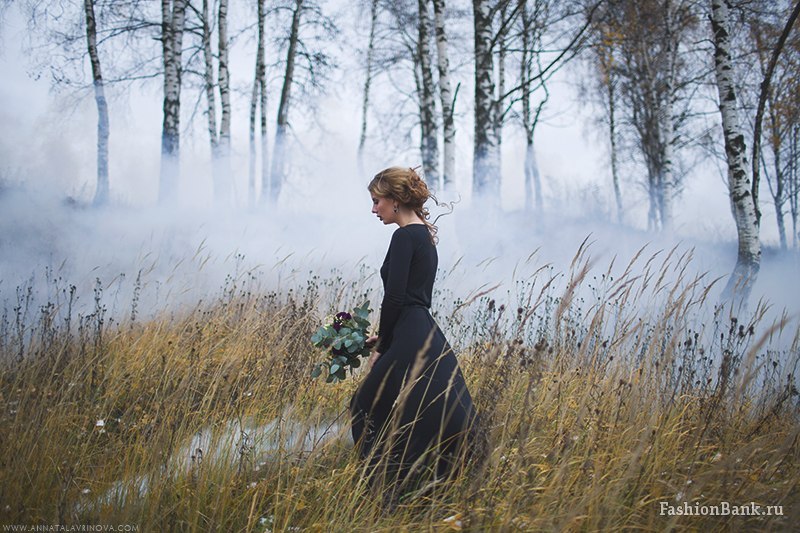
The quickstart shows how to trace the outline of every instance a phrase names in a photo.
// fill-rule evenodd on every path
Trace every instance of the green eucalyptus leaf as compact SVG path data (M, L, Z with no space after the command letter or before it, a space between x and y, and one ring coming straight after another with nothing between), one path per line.
M333 363L330 368L330 374L333 375L335 374L342 368L340 364L338 363Z
M317 364L314 368L311 373L311 378L315 378L319 377L322 373L322 366L321 364Z

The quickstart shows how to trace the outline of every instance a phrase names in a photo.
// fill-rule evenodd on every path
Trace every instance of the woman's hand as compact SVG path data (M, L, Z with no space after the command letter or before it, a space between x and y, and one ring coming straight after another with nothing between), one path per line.
M368 363L369 368L371 369L373 365L381 355L378 351L372 351Z
M380 338L376 335L368 337L365 341L365 345L370 349L374 348ZM368 360L368 368L371 369L375 361L379 358L381 354L376 351L372 351Z

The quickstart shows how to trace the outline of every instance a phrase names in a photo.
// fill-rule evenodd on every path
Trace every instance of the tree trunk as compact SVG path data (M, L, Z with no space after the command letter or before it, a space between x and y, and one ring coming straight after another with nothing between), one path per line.
M377 23L378 9L378 0L372 0L370 14L370 29L367 52L366 63L366 77L364 85L362 105L362 116L357 156L359 172L362 176L364 175L363 158L367 132L367 122L370 92L373 74L374 50L375 32Z
M445 26L445 15L446 11L445 0L433 0L435 33L436 37L440 95L441 103L443 130L443 149L444 155L442 179L444 190L453 190L455 182L455 147L454 98L451 87L448 50L448 41Z
M218 189L215 199L223 205L227 205L230 201L232 186L230 167L231 125L231 114L230 91L229 61L227 28L228 0L220 0L218 15L218 43L219 59L218 80L221 108L221 117L219 133L219 145L216 159L214 163L218 170Z
M503 25L499 30L497 37L497 94L494 99L494 103L495 109L493 114L494 122L494 129L498 153L502 151L503 115L503 97L505 90L506 43L507 31L505 23L507 12L507 2L501 4L500 16L500 20ZM502 171L499 167L497 171Z
M109 137L110 133L108 107L104 92L104 85L97 45L97 31L93 0L84 0L84 6L86 21L86 28L87 46L91 64L96 105L98 113L97 134L97 185L93 203L98 206L107 204L109 200L109 182L108 159Z
M494 114L495 110L494 95L492 40L491 7L489 0L473 0L475 75L475 96L474 101L475 109L473 167L473 193L477 201L482 202L485 207L492 211L500 207L499 152L494 129L495 121Z
M433 81L432 63L430 46L431 34L427 0L418 0L418 11L419 17L417 51L420 70L421 91L419 96L421 131L421 151L424 173L426 182L435 188L439 183L438 168L438 131L435 110L435 91Z
M269 160L267 130L267 96L266 73L265 40L265 0L257 0L258 34L258 44L254 88L254 101L256 90L259 95L260 117L261 170L261 203L268 202L270 185L269 180ZM255 191L252 198L255 202ZM256 116L253 115L253 123Z
M540 216L543 212L543 200L540 174L536 157L534 140L535 132L542 111L549 97L546 82L542 79L541 86L545 96L533 112L532 101L533 86L527 83L522 89L522 122L526 137L525 174L525 209L529 211L535 209L536 216ZM540 43L543 26L541 21L536 20L539 6L537 4L535 15L529 12L526 0L519 0L519 9L521 13L522 27L522 52L520 64L520 80L528 80L533 78L533 64L535 56L539 72L542 72L540 56L534 49Z
M777 135L772 136L776 141L773 146L774 160L773 165L775 176L775 187L772 196L776 214L776 220L779 232L780 245L782 250L786 251L788 246L786 232L784 216L784 206L786 199L785 182L786 182L784 170L781 163L781 145ZM773 115L772 120L772 128L774 132L777 128L777 119Z
M248 183L249 205L253 206L257 203L256 180L256 133L257 111L260 106L260 146L262 162L261 171L261 202L267 201L269 193L269 177L268 168L266 108L267 104L265 76L264 21L264 6L265 0L257 0L257 12L258 22L257 51L250 105L249 124L249 166Z
M729 30L729 7L726 0L711 0L712 14L711 21L713 34L716 85L717 85L728 169L728 184L732 211L738 234L738 252L736 265L725 289L725 296L739 295L746 299L757 276L760 266L761 251L759 237L759 226L754 199L751 193L744 133L737 114L737 97L731 58L732 47Z
M210 149L212 162L212 176L214 199L219 198L220 181L219 170L217 163L219 144L217 129L216 110L215 82L213 61L212 36L212 31L210 20L209 0L203 0L202 9L202 38L204 62L204 85L207 102L207 126L209 134Z
M623 224L624 211L619 180L617 153L616 110L616 92L613 74L609 68L609 75L607 81L607 91L609 118L610 161L613 187L617 211L617 220L619 224Z
M303 0L296 0L294 10L287 54L286 67L278 110L277 123L273 153L272 164L270 198L273 203L277 203L286 176L287 154L288 116L290 105L291 91L293 80L297 46L298 45L300 21L303 7Z
M798 217L800 213L799 205L800 195L800 157L800 127L796 126L792 130L789 152L789 157L791 162L787 171L787 195L790 207L790 211L792 222L792 248L797 251L798 247Z
M216 104L213 62L213 52L211 42L211 36L212 30L210 26L209 0L203 0L202 10L203 24L202 34L203 38L204 68L204 83L207 102L207 123L212 157L215 157L218 141L217 136L216 113Z
M778 58L795 23L800 15L800 0L795 5L786 23L774 49L761 84L758 103L756 112L753 139L753 159L751 192L755 208L756 224L759 225L761 214L758 201L759 185L760 154L761 132L764 109Z
M675 192L674 163L674 101L678 55L678 43L674 37L676 33L674 7L672 1L666 1L665 6L665 18L666 34L665 38L667 67L666 72L664 94L662 102L662 112L660 121L662 132L660 142L661 146L660 183L659 191L660 203L659 207L662 232L672 230L672 198Z
M182 68L182 44L185 21L186 0L162 0L162 31L161 35L164 72L164 89L159 199L161 203L170 204L177 200L177 188L179 175L180 115L180 99Z
M252 207L254 205L256 196L256 180L255 176L256 154L256 115L258 107L259 95L258 65L262 58L262 50L259 45L257 53L255 74L254 77L249 110L249 128L248 132L249 148L248 171L248 205Z

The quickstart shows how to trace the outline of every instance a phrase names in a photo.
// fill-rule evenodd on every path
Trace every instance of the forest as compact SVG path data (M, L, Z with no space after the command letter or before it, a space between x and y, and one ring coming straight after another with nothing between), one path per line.
M800 341L797 274L800 270L800 3L787 0L276 0L0 0L0 55L8 75L0 84L5 127L0 145L0 524L114 524L117 530L246 531L476 531L737 529L788 530L800 516L800 394L797 387ZM416 167L438 199L430 207L442 233L432 313L456 349L469 388L488 429L488 456L437 492L411 495L389 513L364 483L363 466L354 455L346 407L363 371L332 385L311 376L321 355L309 339L332 315L368 303L376 325L381 295L378 270L389 236L369 215L368 180L387 165Z

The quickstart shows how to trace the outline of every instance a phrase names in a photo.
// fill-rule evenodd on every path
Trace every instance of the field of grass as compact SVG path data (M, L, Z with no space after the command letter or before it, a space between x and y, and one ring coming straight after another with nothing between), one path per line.
M685 277L685 257L637 257L621 275L593 274L580 252L571 270L558 283L543 272L519 282L510 294L436 295L436 316L456 349L472 395L489 430L489 456L484 464L472 464L437 496L408 497L390 512L364 487L361 466L348 439L347 405L361 375L334 386L309 376L320 356L308 340L328 312L352 308L367 297L377 309L380 295L365 284L364 275L317 277L277 293L246 276L232 276L219 293L186 308L137 317L135 292L130 312L111 317L99 286L94 310L80 314L72 309L69 287L56 288L60 297L45 305L33 305L21 289L0 322L0 524L129 524L141 531L361 531L720 530L791 530L800 518L797 366L800 355L796 317L767 323L764 303L737 314L709 301L709 282ZM732 514L759 507L761 516Z

